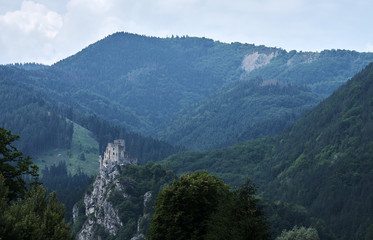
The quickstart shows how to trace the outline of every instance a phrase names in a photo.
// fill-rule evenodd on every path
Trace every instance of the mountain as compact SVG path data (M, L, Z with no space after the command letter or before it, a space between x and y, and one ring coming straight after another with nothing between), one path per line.
M21 80L27 77L24 71L3 66L0 66L0 126L13 131L13 133L23 135L17 143L20 148L27 154L34 154L40 152L49 150L53 148L70 148L73 131L73 124L65 120L64 110L59 104L47 101L43 95L32 88L22 83Z
M42 89L29 84L36 80L35 76L43 76L43 72L38 72L41 66L28 64L25 71L25 65L0 66L0 127L11 130L13 134L19 134L20 138L16 143L18 149L22 151L25 155L30 154L34 163L38 165L40 172L40 180L49 191L55 191L60 202L64 204L66 209L66 220L72 220L72 207L83 195L93 176L97 174L99 165L98 158L99 154L104 152L107 143L116 138L122 138L126 140L128 150L132 152L138 159L139 163L144 164L150 161L158 161L180 150L164 142L140 135L136 133L126 131L123 127L117 126L94 115L84 114L58 101L50 91L47 95Z
M186 152L171 156L164 161L179 174L200 169L204 169L223 177L226 182L236 185L244 181L245 177L250 177L258 185L263 197L269 198L273 201L291 202L304 206L313 216L323 219L333 231L338 239L363 239L368 227L373 224L372 216L373 208L373 190L372 186L373 174L373 62L341 87L329 97L285 131L277 136L241 143L231 147L217 150Z
M89 46L71 57L66 58L46 69L29 71L33 79L27 83L42 90L51 97L81 111L94 114L115 124L147 136L169 138L162 132L164 125L177 121L180 111L186 111L197 104L208 105L210 98L222 93L223 89L229 90L229 85L244 79L263 79L263 81L276 81L294 86L306 87L323 98L329 95L339 86L373 60L373 54L341 50L328 50L317 53L309 52L286 51L282 49L248 44L234 43L228 44L204 38L188 37L158 38L120 32L111 35ZM216 115L216 119L222 124L230 120ZM208 124L211 118L201 119L201 123ZM305 104L305 108L315 103L313 99ZM170 130L168 135L179 134ZM213 143L215 139L206 139ZM237 131L236 135L242 134Z
M261 196L275 203L272 209L291 209L289 224L307 216L323 219L339 239L362 239L368 227L372 228L372 156L373 152L372 99L372 64L344 85L346 81L373 60L373 54L342 50L327 50L320 52L301 52L237 43L223 43L204 38L184 37L162 38L149 37L126 33L116 33L89 46L78 53L51 66L32 64L8 66L0 66L0 126L5 126L26 140L19 143L21 150L31 154L40 166L57 165L55 161L66 160L66 169L79 173L81 169L91 174L98 169L97 155L103 151L107 143L118 138L125 139L128 150L143 163L160 160L181 149L140 134L157 137L195 149L221 147L252 138L257 138L278 132L300 117L301 119L276 136L253 140L222 149L206 151L182 152L163 161L179 173L203 169L220 176L232 185L240 185L249 175L260 188ZM135 189L137 201L128 203L116 202L124 208L134 203L138 214L143 210L138 204L143 195L143 189ZM145 183L135 180L140 187L153 184L151 173ZM309 113L310 108L325 97L329 97ZM319 233L323 225L310 220L310 224L317 224ZM276 218L288 218L279 213ZM140 167L139 173L147 172ZM122 179L133 178L123 175Z
M252 77L260 76L264 79L276 79L280 81L294 84L307 86L315 92L325 97L329 96L334 91L340 86L364 68L369 63L372 61L372 53L359 53L355 51L337 50L325 50L321 52L296 52L298 51L282 52L278 51L269 56L259 54L257 61L271 57L272 57L269 63L255 69L246 67L245 61L249 56L246 57L243 61L243 66L246 71Z
M295 121L302 115L310 110L323 99L305 87L301 87L273 80L264 81L260 79L242 79L227 86L206 100L192 106L187 109L183 110L173 119L160 129L159 135L169 142L184 146L188 149L208 149L226 147L234 144L238 142L261 137L278 133Z
M126 131L123 127L117 126L94 115L85 114L62 103L50 92L46 93L43 89L32 83L41 79L37 77L49 80L48 75L38 69L26 70L17 66L0 66L0 126L9 130L22 137L17 142L17 147L26 154L30 154L41 170L45 167L56 165L61 161L65 161L69 172L74 174L82 171L90 175L95 174L98 166L97 155L103 152L108 142L120 137L127 141L127 147L139 160L141 164L151 161L158 161L180 150L164 142L140 135L136 133Z

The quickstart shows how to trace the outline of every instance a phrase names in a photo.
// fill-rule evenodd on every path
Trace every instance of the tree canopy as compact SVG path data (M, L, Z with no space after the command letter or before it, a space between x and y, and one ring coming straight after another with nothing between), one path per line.
M30 156L24 157L22 152L18 151L16 147L12 143L20 137L16 135L13 135L10 131L0 127L0 172L5 178L4 182L8 189L8 193L7 195L8 201L16 200L19 197L23 197L27 189L27 185L24 176L27 175L33 177L33 183L37 183L38 172L38 168L31 160Z
M40 186L37 181L38 173L38 167L34 165L29 156L24 157L22 152L18 151L12 143L20 137L12 134L9 130L0 127L0 235L2 239L72 239L69 226L65 221L65 207L61 204L59 204L55 193L47 194L47 190ZM24 176L30 176L34 179L28 187Z
M257 205L258 200L254 197L255 188L248 182L238 190L232 191L223 181L216 177L205 172L196 172L191 174L184 174L171 185L165 188L160 192L155 205L155 213L152 220L149 231L149 239L153 240L160 239L244 239L252 237L256 239L268 239L269 236L267 224L261 208Z
M33 188L25 194L25 199L19 199L7 206L6 202L8 191L8 187L6 186L4 177L0 174L0 233L1 239L49 239L53 240L68 239L72 239L69 225L64 221L65 209L63 205L58 203L55 193L52 193L48 195L46 190L40 186Z

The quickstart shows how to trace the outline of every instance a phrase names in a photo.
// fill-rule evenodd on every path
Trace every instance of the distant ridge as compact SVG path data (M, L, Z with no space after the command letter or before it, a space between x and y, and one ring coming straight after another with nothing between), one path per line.
M327 50L320 52L299 52L248 44L234 43L228 44L204 38L188 37L159 38L120 32L111 35L87 47L76 54L46 68L30 65L24 74L29 77L20 80L25 84L33 86L54 100L65 104L84 113L91 114L132 131L143 135L162 139L172 144L182 145L189 149L202 149L223 147L245 140L277 133L301 116L316 104L319 100L328 96L342 84L373 60L373 53L361 53L343 50ZM279 85L291 85L297 96L292 99L291 94L286 97L270 91L264 95L244 87L246 94L239 90L240 81L255 81L259 79L264 83L275 82ZM253 109L241 104L251 104L254 98L257 106L264 110L258 114L252 113ZM212 127L227 128L216 132ZM222 96L228 97L226 103ZM199 125L198 134L194 133ZM271 84L268 89L276 86Z
M64 73L58 83L71 86L58 92L84 109L110 121L146 135L168 139L162 132L164 125L177 120L177 114L199 103L203 105L210 101L210 97L222 93L227 86L244 78L268 80L290 83L294 86L307 87L323 98L329 95L342 84L373 60L373 54L342 50L328 50L317 53L292 51L288 52L282 49L248 44L235 43L227 44L210 39L184 36L167 38L150 37L129 33L117 32L89 46L78 53L55 64L51 67L50 71ZM312 101L305 103L305 109L312 105ZM219 119L215 115L217 122L228 119ZM222 145L212 145L218 147L231 142L227 142ZM55 88L48 85L48 89ZM241 135L240 131L234 134ZM213 138L207 141L213 142ZM271 119L262 119L266 121Z

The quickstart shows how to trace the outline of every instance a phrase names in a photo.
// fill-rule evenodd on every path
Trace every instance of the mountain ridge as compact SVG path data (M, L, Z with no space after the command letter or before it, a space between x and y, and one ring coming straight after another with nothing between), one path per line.
M179 174L185 172L203 169L222 177L226 181L233 185L238 185L248 176L259 186L263 196L275 201L291 202L305 206L312 215L324 219L334 232L338 239L362 239L367 229L373 221L370 215L364 213L373 212L373 199L371 182L373 178L373 98L373 62L355 76L312 110L279 135L262 139L253 140L223 149L204 151L185 152L171 156L164 161Z
M329 95L339 86L373 60L373 53L361 53L343 50L327 50L317 53L292 51L250 44L232 43L228 44L204 38L190 37L158 38L120 32L111 35L89 46L72 56L62 60L44 70L34 72L33 81L29 83L41 89L46 93L73 107L98 116L111 122L146 136L159 137L158 133L163 126L177 119L178 114L198 103L205 105L213 96L226 87L243 79L263 79L263 81L272 81L308 88L323 98ZM215 120L223 123L228 120L217 115ZM272 122L263 119L263 124L271 128ZM250 130L245 135L250 135L255 130ZM203 122L208 125L208 118ZM243 136L240 140L246 140ZM225 145L214 145L217 147Z
M19 140L16 146L26 154L31 154L36 162L43 166L47 166L58 163L58 160L73 160L82 166L85 164L89 165L93 161L96 167L96 159L89 159L89 156L95 156L103 151L103 147L110 141L119 137L126 139L128 148L138 157L140 162L144 163L148 161L158 161L172 153L178 151L178 149L166 143L128 131L124 128L104 120L92 114L84 114L68 105L60 102L58 98L53 95L54 92L46 92L38 85L32 83L39 81L39 77L46 77L36 70L27 71L11 66L0 66L0 125L10 130L15 134L21 135L20 142ZM92 174L91 167L87 167L87 173ZM40 81L49 81L48 77ZM69 171L72 164L68 164ZM76 173L78 168L71 172ZM84 167L79 168L84 171ZM54 79L53 82L60 79Z

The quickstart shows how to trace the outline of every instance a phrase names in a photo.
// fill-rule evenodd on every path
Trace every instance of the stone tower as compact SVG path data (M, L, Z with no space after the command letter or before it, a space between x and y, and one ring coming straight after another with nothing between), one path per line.
M118 140L114 140L114 143L108 143L108 145L104 154L104 155L103 159L100 154L99 158L100 170L103 166L104 167L106 168L109 164L113 164L115 163L120 165L127 164L137 164L137 159L135 158L130 157L129 153L125 151L125 140L121 139L116 139Z

